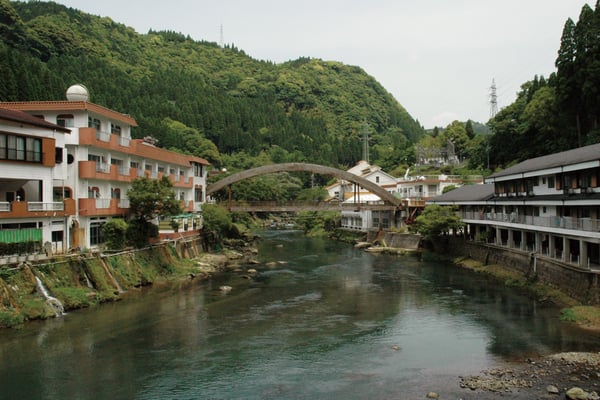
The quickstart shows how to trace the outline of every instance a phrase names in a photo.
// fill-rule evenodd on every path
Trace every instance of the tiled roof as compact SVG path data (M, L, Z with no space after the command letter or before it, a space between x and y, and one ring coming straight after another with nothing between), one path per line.
M600 160L600 143L578 148L540 157L529 159L491 175L488 179L499 177L540 170L591 161Z
M168 162L179 165L190 165L191 162L195 162L199 164L209 165L208 161L202 158L190 155L187 155L156 147L150 144L145 143L142 139L135 139L131 141L131 146L135 155L150 159Z
M15 122L52 130L56 130L67 133L71 133L70 129L48 122L42 119L28 114L22 111L3 108L0 108L0 120L3 120Z
M0 107L25 111L67 111L82 110L91 111L107 117L130 125L135 127L138 126L134 118L128 115L124 114L118 112L96 104L85 101L39 101L17 102L0 102Z
M493 197L494 193L494 184L476 184L474 185L468 185L462 186L441 195L428 200L428 203L452 203L457 202L480 201L484 201Z

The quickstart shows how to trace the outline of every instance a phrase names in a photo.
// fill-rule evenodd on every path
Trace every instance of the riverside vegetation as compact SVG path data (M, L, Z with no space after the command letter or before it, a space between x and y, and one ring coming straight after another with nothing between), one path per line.
M202 241L199 239L186 242L171 242L141 249L105 255L100 253L83 253L58 257L38 262L25 262L11 268L0 268L0 327L14 327L30 320L51 318L57 315L57 310L41 291L45 290L63 306L65 311L96 306L101 303L120 300L129 292L138 290L145 286L184 285L207 278L213 273L225 269L232 259L242 259L244 254L251 255L251 249L246 241L238 241L234 243L240 246L240 251L233 250L234 246L215 254L201 253Z

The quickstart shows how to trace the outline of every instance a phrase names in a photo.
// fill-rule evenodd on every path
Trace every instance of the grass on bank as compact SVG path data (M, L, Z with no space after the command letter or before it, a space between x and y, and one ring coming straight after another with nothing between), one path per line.
M560 321L576 323L581 326L589 329L600 330L600 307L596 306L585 306L558 289L546 284L530 280L517 272L496 264L486 265L470 258L462 257L454 260L454 263L461 266L472 270L476 272L488 274L503 282L506 286L513 287L522 288L534 294L537 298L550 301L557 305L565 307L561 310Z

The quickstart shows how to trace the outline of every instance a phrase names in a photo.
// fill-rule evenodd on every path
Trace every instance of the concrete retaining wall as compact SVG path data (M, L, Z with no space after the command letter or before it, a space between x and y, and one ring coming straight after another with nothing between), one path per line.
M377 241L382 241L384 246L394 248L414 250L418 250L421 239L421 235L402 233L379 231L369 231L367 234L367 242L373 243Z
M468 256L485 264L498 264L514 270L530 279L534 279L558 288L573 298L585 304L600 304L600 294L599 273L597 272L579 269L568 264L546 257L514 249L509 249L471 241L466 241L460 238L444 237L434 244L436 252L456 256Z

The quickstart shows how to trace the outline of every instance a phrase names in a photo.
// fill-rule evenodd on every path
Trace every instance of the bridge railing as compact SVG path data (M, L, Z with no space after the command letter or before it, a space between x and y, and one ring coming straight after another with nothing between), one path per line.
M375 209L395 209L396 207L383 201L369 201L353 203L343 203L336 201L230 201L224 201L219 203L223 207L233 210L246 211L276 211L293 210L297 211L304 210L346 210L366 208Z

